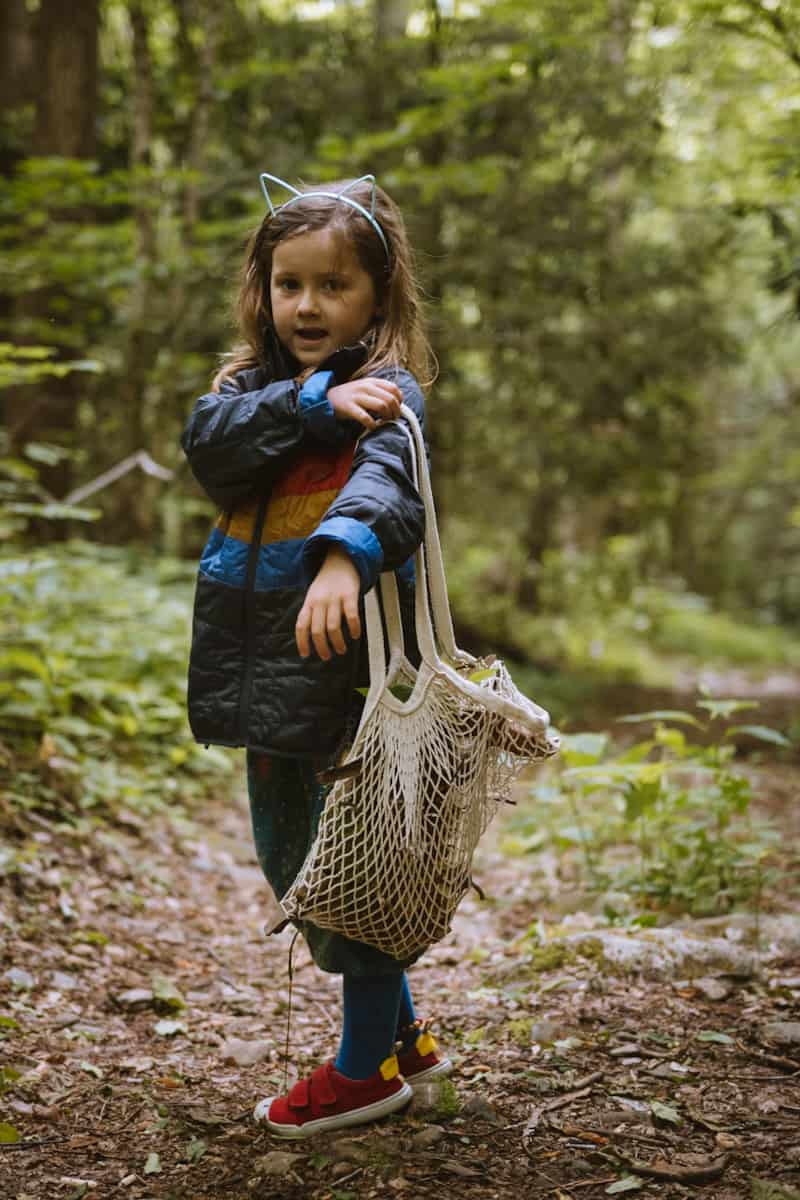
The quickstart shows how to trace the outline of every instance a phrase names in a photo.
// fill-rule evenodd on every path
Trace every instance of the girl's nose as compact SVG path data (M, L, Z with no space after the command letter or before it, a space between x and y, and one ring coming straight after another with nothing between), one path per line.
M313 313L318 311L318 303L314 291L310 289L305 289L302 293L298 305L298 311L302 313Z

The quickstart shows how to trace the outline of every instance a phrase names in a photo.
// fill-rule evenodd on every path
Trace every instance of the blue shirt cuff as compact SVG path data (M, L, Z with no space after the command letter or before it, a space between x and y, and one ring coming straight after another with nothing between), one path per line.
M318 528L306 541L303 552L306 568L311 578L315 575L330 544L338 544L346 551L359 572L362 592L368 591L376 582L383 563L383 551L379 540L372 530L363 522L347 517L334 517L322 521Z
M329 440L336 435L337 425L335 413L327 397L327 392L335 377L333 371L317 371L305 382L299 394L298 403L301 418L311 433L322 440Z

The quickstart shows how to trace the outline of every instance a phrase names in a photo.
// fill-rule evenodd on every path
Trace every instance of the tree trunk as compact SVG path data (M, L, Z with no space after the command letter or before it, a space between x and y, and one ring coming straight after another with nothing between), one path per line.
M0 7L0 177L12 179L18 161L24 156L29 132L25 109L33 101L33 60L34 48L32 22L25 0L6 0ZM11 340L10 331L15 309L14 295L0 290L0 340ZM4 416L8 407L6 403L3 408Z
M133 116L129 156L134 227L134 282L130 294L124 369L119 383L119 403L124 422L124 455L146 448L146 427L145 412L147 371L154 348L147 328L152 292L152 279L157 255L153 213L149 201L150 188L147 170L150 166L153 117L153 72L149 41L149 26L145 6L140 0L129 0L129 15L132 37L133 72L132 81ZM152 524L152 481L136 471L120 482L115 493L115 524L122 527L122 536L149 536Z
M186 165L196 178L190 178L184 197L184 218L186 239L191 239L199 216L199 190L196 177L202 171L207 155L207 146L213 102L213 73L220 28L220 9L213 4L206 7L202 15L204 33L203 40L196 56L195 75L196 79L195 92L196 97L192 117L186 161Z
M80 0L67 6L62 0L42 0L36 17L34 57L35 115L31 149L35 155L91 159L95 152L97 107L99 0ZM74 448L78 402L86 384L70 376L38 383L35 390L20 388L6 403L6 420L15 433L15 442L22 442L34 429L38 438ZM59 499L70 490L72 479L71 459L67 459L41 472L43 485ZM20 306L27 314L47 321L55 301L61 298L53 287L26 296ZM53 324L53 341L58 347L58 323Z
M0 139L0 174L7 177L12 174L15 164L25 151L24 107L33 101L33 68L34 48L32 22L25 0L5 0L0 6L0 120L3 124Z
M98 68L99 0L76 0L70 5L61 0L41 0L37 23L36 70L38 85L33 145L33 154L83 158L90 158L95 154Z

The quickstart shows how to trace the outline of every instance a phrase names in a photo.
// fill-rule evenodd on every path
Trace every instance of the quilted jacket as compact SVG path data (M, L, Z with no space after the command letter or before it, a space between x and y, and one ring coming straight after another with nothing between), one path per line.
M221 511L201 556L196 589L188 686L189 721L196 740L285 756L333 757L347 736L360 700L357 688L367 681L365 639L354 643L344 629L349 651L326 662L314 653L302 660L295 645L295 623L307 589L331 544L343 546L360 572L362 598L383 571L396 569L407 635L413 628L413 555L424 533L424 509L412 478L412 458L406 434L395 421L364 434L361 425L337 420L327 396L328 388L346 380L364 358L363 347L349 347L335 353L300 389L293 379L271 380L263 368L248 369L224 380L220 391L198 399L180 441L196 479ZM424 400L412 374L399 368L375 373L398 383L405 402L424 424Z

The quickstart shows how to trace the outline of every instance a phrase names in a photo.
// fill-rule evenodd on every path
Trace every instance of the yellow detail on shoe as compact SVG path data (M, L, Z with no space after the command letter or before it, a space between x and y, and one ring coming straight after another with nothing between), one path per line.
M437 1044L433 1036L429 1033L425 1032L418 1037L416 1043L416 1050L421 1057L424 1057L436 1050Z
M396 1054L392 1054L380 1064L379 1070L382 1077L385 1081L389 1081L399 1074L399 1066Z

